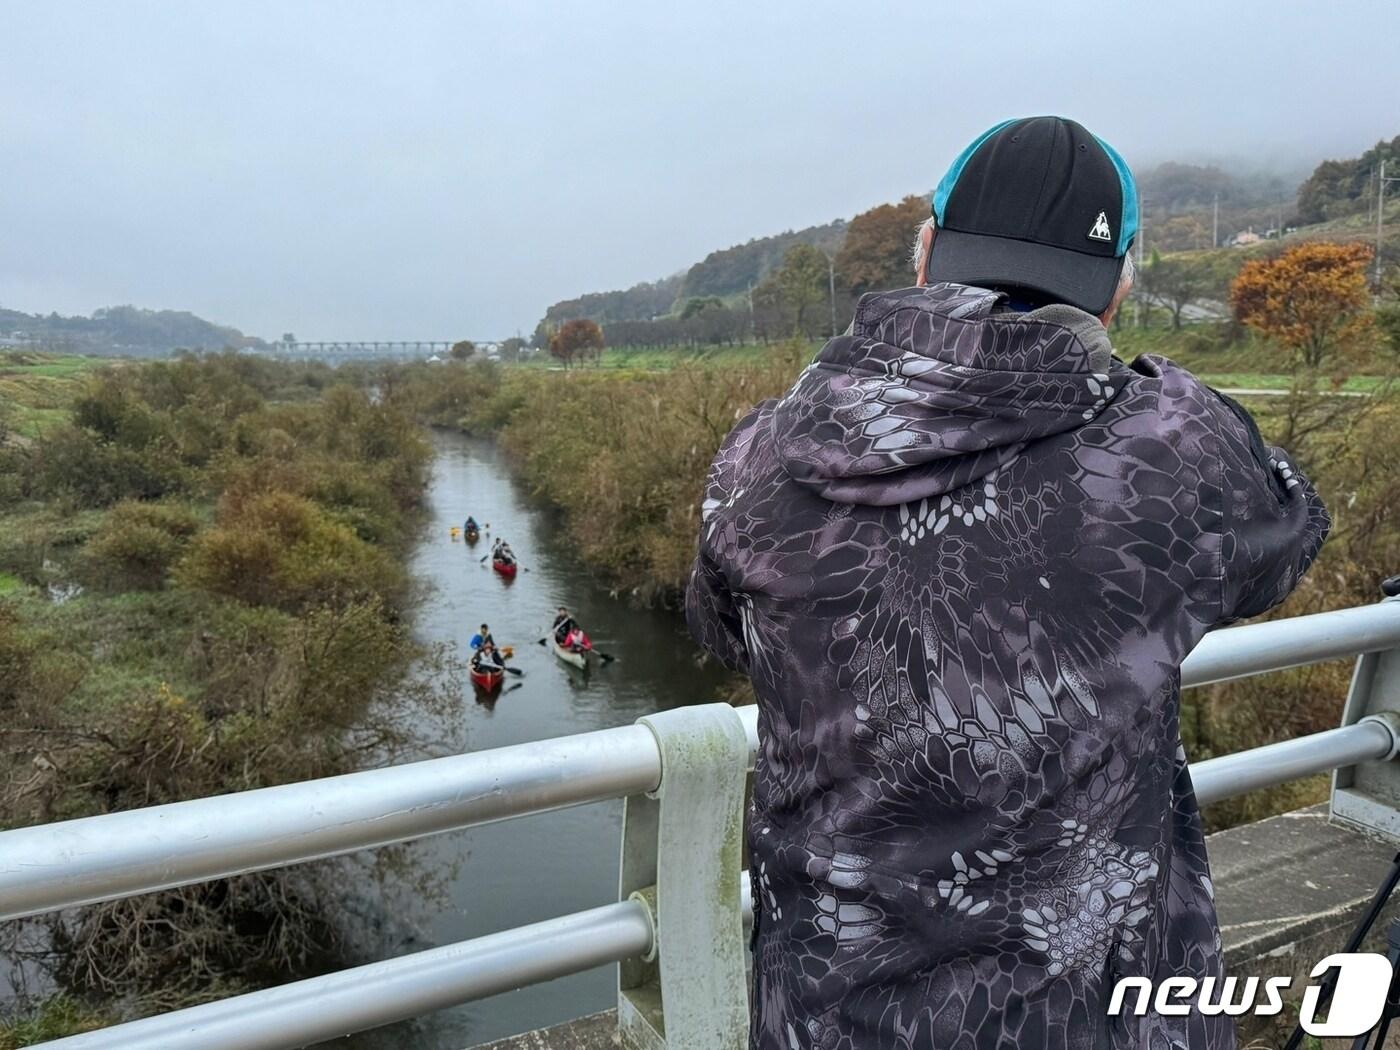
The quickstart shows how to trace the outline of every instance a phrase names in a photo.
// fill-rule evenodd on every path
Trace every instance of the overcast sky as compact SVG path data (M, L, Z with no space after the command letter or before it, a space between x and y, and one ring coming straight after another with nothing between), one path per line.
M1394 32L1394 4L1245 2L741 3L161 3L0 0L0 307L77 314L116 303L187 310L267 338L489 338L530 331L546 305L560 298L665 276L732 242L829 220L933 185L958 149L988 125L1009 116L1053 112L1075 116L1140 166L1162 159L1232 158L1295 167L1325 155L1349 155L1400 132L1400 65L1377 34Z

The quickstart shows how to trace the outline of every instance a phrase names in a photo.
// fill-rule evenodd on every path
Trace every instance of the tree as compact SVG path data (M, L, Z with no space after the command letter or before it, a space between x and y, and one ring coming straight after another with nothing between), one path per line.
M1170 252L1200 250L1213 247L1209 212L1203 216L1195 214L1176 215L1154 224L1152 243L1161 249Z
M1172 314L1173 328L1180 329L1184 308L1203 297L1210 288L1213 277L1201 260L1181 256L1163 257L1154 249L1149 264L1138 274L1138 283L1145 297L1166 306Z
M768 277L754 292L755 307L771 312L775 306L786 332L773 334L813 335L820 326L821 310L828 297L828 259L820 250L808 244L797 244L789 249L780 268Z
M469 340L461 340L452 344L450 351L451 356L457 360L465 360L475 354L476 350L475 344Z
M850 221L845 242L835 260L835 267L844 287L857 296L873 291L907 286L914 282L910 254L917 227L929 216L929 203L926 197L911 195L896 204L883 204L857 215Z
M1278 440L1302 461L1316 452L1315 442L1351 433L1378 399L1332 396L1318 385L1324 374L1334 387L1341 385L1364 345L1365 334L1373 322L1365 270L1372 254L1368 246L1355 243L1306 242L1270 259L1253 260L1244 265L1231 286L1231 302L1238 320L1288 349L1292 375L1288 394L1279 410Z
M1316 371L1327 361L1354 348L1371 320L1366 272L1373 251L1361 243L1318 242L1302 243L1273 258L1253 260L1244 264L1231 287L1231 303L1237 320L1287 347L1298 365Z
M577 318L566 322L549 338L549 350L552 356L564 363L566 367L571 366L575 359L601 352L605 344L602 330L594 320L583 318Z
M528 344L523 338L516 336L508 338L501 343L499 352L502 361L514 361L519 357L520 353Z
M680 314L680 319L685 322L708 308L723 308L723 303L719 296L692 297L687 300Z
M281 337L281 343L291 345L296 344L297 340L293 332L284 332Z

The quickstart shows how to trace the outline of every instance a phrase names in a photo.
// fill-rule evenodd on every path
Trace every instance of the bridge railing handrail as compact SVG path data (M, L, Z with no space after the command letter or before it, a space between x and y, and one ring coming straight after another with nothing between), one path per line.
M637 725L336 777L0 833L0 918L13 918L220 877L296 863L476 825L658 789L664 771L657 738L646 726ZM635 898L454 944L62 1039L45 1046L70 1050L120 1047L124 1050L279 1050L361 1030L605 964L648 956L658 947L654 914L644 901ZM1182 683L1193 686L1349 656L1400 650L1400 599L1375 605L1224 630L1208 635L1182 665ZM1316 773L1394 757L1400 746L1400 721L1383 713L1331 730L1191 765L1198 800L1205 804ZM758 747L756 709L737 710L752 756ZM737 898L747 923L753 914L747 878Z
M0 920L326 858L497 821L652 791L661 778L660 754L649 730L633 725L290 784L0 832ZM1206 635L1182 665L1182 684L1190 687L1400 646L1400 600L1366 606L1221 630ZM1211 796L1220 769L1233 778L1236 765L1256 771L1251 783L1279 783L1267 779L1281 749L1293 756L1329 758L1341 740L1360 740L1376 731L1354 725L1262 749L1193 766L1198 795ZM752 754L758 749L756 709L739 708Z

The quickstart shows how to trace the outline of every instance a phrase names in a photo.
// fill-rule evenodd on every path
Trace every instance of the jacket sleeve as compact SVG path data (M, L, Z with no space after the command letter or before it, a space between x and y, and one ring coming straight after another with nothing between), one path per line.
M703 543L692 571L686 594L686 619L691 632L699 644L731 670L748 672L748 654L743 639L742 621L735 601L720 570L705 553Z
M1316 557L1330 529L1330 517L1312 484L1284 450L1264 443L1249 412L1225 395L1217 395L1224 407L1219 413L1222 514L1221 574L1221 622L1228 622L1261 614L1283 601L1293 590Z

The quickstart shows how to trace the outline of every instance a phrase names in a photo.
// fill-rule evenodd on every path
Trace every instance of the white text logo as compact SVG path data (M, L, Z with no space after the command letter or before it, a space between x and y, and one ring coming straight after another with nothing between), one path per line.
M1130 993L1137 993L1130 1014L1143 1017L1150 1008L1162 1016L1184 1016L1194 1008L1204 1015L1238 1016L1251 1012L1259 1016L1275 1016L1283 1010L1283 993L1292 982L1288 977L1216 979L1175 976L1155 984L1146 977L1126 977L1115 983L1108 1009L1109 1016L1123 1015ZM1311 983L1304 992L1299 1021L1307 1034L1323 1037L1353 1037L1371 1031L1380 1020L1392 975L1392 967L1384 955L1365 953L1349 953L1329 955L1313 968L1310 975L1314 980L1335 969L1339 973L1325 1021L1317 1019L1321 986Z

